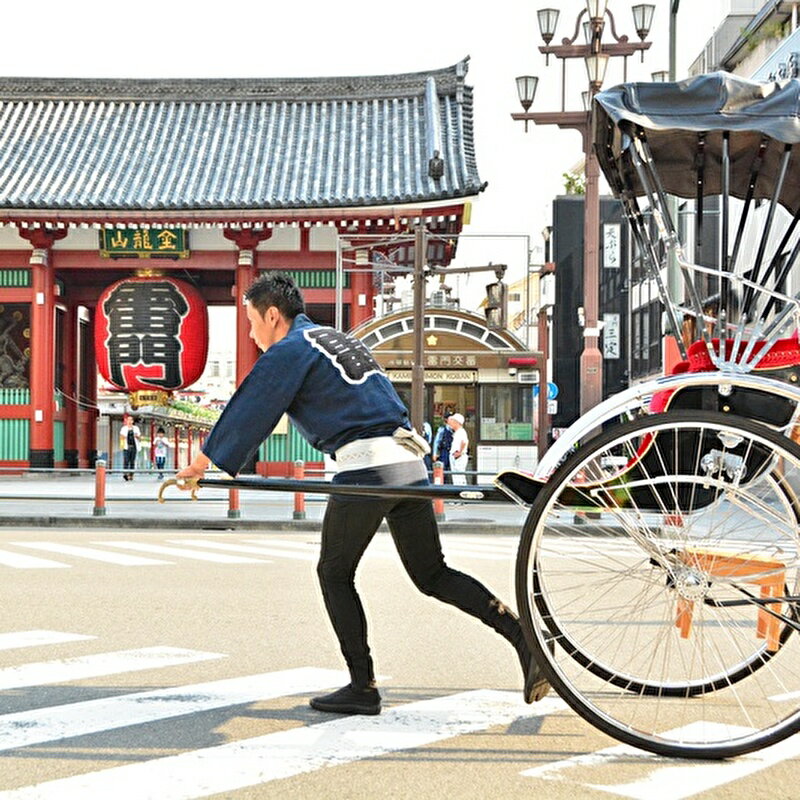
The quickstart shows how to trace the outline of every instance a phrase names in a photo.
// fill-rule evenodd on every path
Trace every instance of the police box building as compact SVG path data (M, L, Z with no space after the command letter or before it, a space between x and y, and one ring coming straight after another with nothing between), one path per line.
M191 385L203 373L209 340L207 306L236 304L236 377L241 380L258 356L240 298L260 271L277 268L291 273L303 289L311 319L348 330L361 327L374 316L373 300L380 290L369 270L336 271L340 237L357 247L360 236L411 230L419 224L454 243L429 255L445 266L455 254L458 233L469 219L470 200L483 190L474 157L471 89L465 82L467 60L450 67L421 73L338 78L213 80L0 79L0 466L91 466L105 443L97 441L97 376L135 403L164 403L171 393ZM316 460L289 425L277 430L259 457L265 462Z

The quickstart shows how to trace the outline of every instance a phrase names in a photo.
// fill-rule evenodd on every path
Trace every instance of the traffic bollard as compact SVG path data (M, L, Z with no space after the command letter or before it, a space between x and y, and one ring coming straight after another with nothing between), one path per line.
M93 512L93 516L102 516L106 515L106 501L105 497L106 489L106 461L102 459L98 459L95 463L95 498Z
M433 465L433 481L434 485L444 485L444 470L443 463L437 460ZM440 498L433 501L435 517L438 521L443 521L445 518L444 507L444 500Z
M294 504L293 519L298 520L302 520L306 518L305 503L305 492L296 492L294 495ZM304 480L305 477L304 460L298 460L294 462L294 480Z
M241 517L239 493L239 489L229 489L229 504L227 514L228 519L238 519Z

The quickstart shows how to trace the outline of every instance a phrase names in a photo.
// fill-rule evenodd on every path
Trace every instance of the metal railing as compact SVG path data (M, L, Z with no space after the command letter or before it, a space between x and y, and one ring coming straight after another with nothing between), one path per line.
M158 468L138 469L109 469L104 459L98 459L94 468L37 468L6 466L0 468L0 478L4 475L19 477L93 477L93 492L89 494L63 494L40 492L35 494L0 490L0 502L29 500L39 502L86 502L91 504L90 516L103 517L108 515L110 503L156 503L156 493L135 495L111 495L107 492L109 479L116 476L153 477L161 472ZM293 493L293 503L291 514L292 520L303 520L307 518L306 504L310 501L325 501L327 496L314 492L314 485L322 478L335 474L335 471L320 469L307 469L304 461L298 460L293 463L292 476L295 480L304 480L314 475L318 480L308 480L308 490ZM233 488L224 493L228 496L201 496L193 499L188 493L177 492L168 499L170 503L198 502L219 504L226 503L226 515L229 520L242 519L240 489ZM440 462L435 462L430 474L433 485L443 485L448 474ZM445 520L445 499L433 499L434 511L438 520ZM488 473L468 470L465 475L472 477Z

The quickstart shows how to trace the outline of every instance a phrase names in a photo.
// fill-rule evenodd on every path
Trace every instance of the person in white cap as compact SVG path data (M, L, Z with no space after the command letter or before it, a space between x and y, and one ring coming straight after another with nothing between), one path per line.
M450 459L452 479L452 484L466 484L467 482L465 473L467 468L468 460L468 451L469 439L464 425L465 419L463 415L459 413L454 413L448 419L448 424L453 430L453 437L450 450Z

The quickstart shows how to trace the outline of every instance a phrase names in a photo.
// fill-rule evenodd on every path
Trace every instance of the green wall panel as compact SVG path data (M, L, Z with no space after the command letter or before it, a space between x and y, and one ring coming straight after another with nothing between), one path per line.
M57 462L63 461L65 457L64 453L65 447L65 422L56 420L54 423L54 461Z
M272 434L259 448L259 460L269 462L281 462L301 460L318 462L324 460L324 454L310 445L299 433L294 427L290 425L288 434Z
M31 283L31 273L29 269L0 269L0 287L30 287Z
M29 419L0 419L0 460L13 461L27 461L29 457Z
M30 403L30 390L27 388L0 388L0 405L26 405Z
M333 289L336 285L336 270L287 270L286 273L292 277L300 288L328 288ZM344 272L344 288L349 288L350 282L350 273Z

